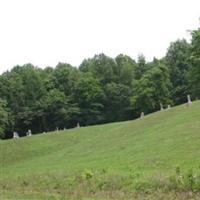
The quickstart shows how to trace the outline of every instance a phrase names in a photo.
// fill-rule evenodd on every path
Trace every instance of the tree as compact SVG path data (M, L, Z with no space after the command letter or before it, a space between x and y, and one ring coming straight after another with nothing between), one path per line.
M120 54L115 59L117 65L116 66L114 71L115 79L114 81L117 83L120 83L126 85L130 87L132 81L135 77L136 64L134 60L133 60L128 56Z
M148 70L149 69L144 56L145 55L141 54L138 56L138 59L135 71L135 78L139 80Z
M106 121L112 122L113 121L119 121L129 119L131 115L130 96L131 92L130 88L127 86L122 84L118 84L113 82L114 83L110 83L105 86L105 95L104 112L106 116Z
M154 67L139 80L134 80L132 84L132 91L131 104L136 113L138 114L143 111L143 112L147 113L155 111L161 106L159 104L161 103L165 105L170 104L172 103L170 94L171 86L171 82L170 82L168 69L160 63L155 63Z
M50 80L53 84L53 88L59 89L60 91L64 92L66 96L70 96L74 87L74 86L80 75L79 76L79 71L74 67L73 67L69 64L63 63L59 63L56 67L52 74L52 76Z
M76 120L80 113L80 111L78 105L72 102L65 96L64 92L60 91L57 89L53 89L46 93L46 94L41 100L37 102L37 105L34 112L36 116L35 117L33 122L36 124L40 124L39 125L41 131L54 130L56 129L56 127L62 128L67 127L65 128L70 128L74 126L77 122Z
M114 72L116 67L116 63L115 60L109 57L104 54L98 54L100 55L95 55L92 59L84 60L82 63L79 67L80 71L85 72L90 72L93 76L95 78L99 80L102 85L114 81Z
M169 48L168 49L165 59L167 67L169 68L170 78L173 87L172 92L172 97L174 100L175 104L180 104L185 102L186 100L186 96L189 92L187 77L187 74L190 66L188 60L190 53L190 46L185 39L181 40L177 40L176 42L171 43Z
M103 121L103 115L102 111L103 105L102 103L104 94L99 81L93 77L91 73L83 73L78 81L76 82L75 87L73 93L73 99L78 105L80 109L81 114L79 118L77 119L80 123L84 125L95 124L99 123Z
M191 51L191 55L189 60L190 60L191 67L189 73L188 72L188 77L189 83L193 98L200 98L200 28L198 29L193 31L192 34Z
M8 124L8 114L6 102L1 99L0 100L0 138L3 138L4 137L4 133L5 129Z

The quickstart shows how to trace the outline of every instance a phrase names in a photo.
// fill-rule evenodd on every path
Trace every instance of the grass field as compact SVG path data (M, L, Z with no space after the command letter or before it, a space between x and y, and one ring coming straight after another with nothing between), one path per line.
M113 199L200 199L200 101L196 101L189 107L182 105L163 112L160 111L146 116L142 119L117 123L113 123L102 125L69 129L69 130L36 135L13 140L0 141L0 199Z

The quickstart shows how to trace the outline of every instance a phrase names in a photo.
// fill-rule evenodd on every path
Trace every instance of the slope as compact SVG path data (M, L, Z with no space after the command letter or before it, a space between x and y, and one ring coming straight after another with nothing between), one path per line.
M0 180L6 180L11 181L19 177L26 177L35 176L39 174L56 173L64 172L70 174L82 172L86 169L93 171L99 171L104 170L109 172L109 174L128 174L132 168L144 177L157 173L168 174L172 173L176 166L180 166L184 170L200 166L200 101L196 101L189 108L185 105L178 106L162 112L160 111L146 116L142 119L131 121L94 126L70 129L65 131L54 132L46 134L40 134L29 137L25 137L14 140L0 141L0 151L1 175Z

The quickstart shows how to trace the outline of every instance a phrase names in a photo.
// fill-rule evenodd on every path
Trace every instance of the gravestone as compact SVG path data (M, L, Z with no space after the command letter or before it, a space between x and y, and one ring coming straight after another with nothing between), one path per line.
M163 111L164 110L163 105L164 104L160 103L160 110Z
M15 139L19 138L19 136L17 132L13 132L13 138Z
M77 128L80 128L80 124L78 122L77 124Z
M168 105L167 108L167 110L171 109L171 105Z
M27 133L26 134L27 136L31 136L32 134L31 130L29 129Z
M144 116L144 112L141 112L140 118L143 118Z
M60 131L59 130L58 126L57 128L56 126L56 132Z
M188 100L187 104L189 107L192 103L190 95L187 95L187 100Z

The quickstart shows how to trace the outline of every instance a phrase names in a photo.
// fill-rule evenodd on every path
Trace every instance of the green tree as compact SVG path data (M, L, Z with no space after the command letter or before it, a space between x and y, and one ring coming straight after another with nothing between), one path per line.
M160 103L161 103L166 106L167 104L172 103L170 94L171 86L171 82L170 82L168 69L160 63L156 63L154 67L139 80L137 80L133 81L132 85L133 91L132 91L133 96L131 98L131 104L136 113L138 114L143 111L143 112L147 113L152 112L160 108Z
M134 60L133 60L128 56L120 54L115 59L117 65L116 66L114 69L115 79L114 81L117 83L120 83L126 85L130 87L132 81L135 77L136 64Z
M188 77L189 81L189 83L193 98L200 98L200 28L198 29L193 31L192 34L191 51L190 62L191 66Z
M4 133L5 129L8 124L8 114L6 102L1 99L0 100L0 138L3 138L4 137Z
M99 81L92 76L91 73L83 73L80 78L76 83L73 93L73 98L75 103L76 102L80 108L81 114L80 116L77 121L84 125L99 123L103 121L103 115L102 110L103 106L102 102L103 100L104 94Z
M175 104L177 104L184 103L186 100L186 96L189 92L187 77L187 75L189 68L189 64L188 60L190 53L190 44L186 42L188 41L184 40L178 40L175 42L171 43L169 47L165 58L167 67L169 68L171 82L173 87L172 90L172 97L174 100Z
M83 61L79 68L81 72L88 72L92 73L93 77L99 80L102 85L104 85L113 81L114 81L114 71L116 67L116 63L115 60L109 57L104 54L98 54L100 55L95 55L92 59L88 59Z
M137 63L135 71L135 78L139 80L141 78L142 78L143 75L147 72L149 68L146 62L146 60L143 54L140 54L138 57Z
M74 67L73 67L69 64L63 63L59 63L56 67L54 71L53 72L52 77L50 80L53 84L53 88L55 88L59 89L59 90L64 92L66 96L70 96L73 90L74 86L76 82L79 78L79 70Z
M118 84L113 82L114 83L110 83L105 86L105 95L104 112L106 115L106 121L110 121L109 122L113 121L117 121L129 119L131 114L130 98L131 92L130 88L127 86L122 84Z
M56 127L62 128L66 127L67 128L75 126L75 125L77 121L76 120L80 113L78 105L72 102L65 96L64 92L60 91L57 89L53 89L49 91L48 91L44 97L39 101L37 102L37 106L35 110L35 114L37 114L37 117L35 118L36 122L34 123L39 123L39 124L41 131L54 130L56 129Z

